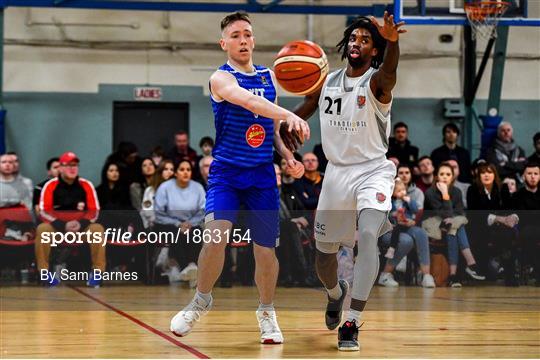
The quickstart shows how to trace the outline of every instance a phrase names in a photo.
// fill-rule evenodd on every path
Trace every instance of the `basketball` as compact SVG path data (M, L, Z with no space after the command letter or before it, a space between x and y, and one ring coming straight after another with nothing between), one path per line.
M284 90L297 95L308 95L318 90L323 84L328 72L328 63L326 55L321 47L310 41L304 40L302 41L293 41L286 44L279 52L274 62L274 70L277 81Z

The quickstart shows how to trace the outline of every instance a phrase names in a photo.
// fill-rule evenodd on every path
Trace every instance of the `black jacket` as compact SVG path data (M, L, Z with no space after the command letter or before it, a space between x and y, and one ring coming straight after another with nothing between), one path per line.
M436 170L442 162L450 160L456 160L459 166L460 174L458 180L465 183L471 183L471 164L470 155L469 151L462 147L457 146L453 149L449 149L445 144L435 149L431 154L431 159Z
M389 139L389 147L386 156L387 158L394 157L398 159L401 164L407 164L411 166L415 166L417 164L418 160L419 149L416 147L411 145L410 141L408 139L404 144L400 144L396 142L395 138L391 137Z

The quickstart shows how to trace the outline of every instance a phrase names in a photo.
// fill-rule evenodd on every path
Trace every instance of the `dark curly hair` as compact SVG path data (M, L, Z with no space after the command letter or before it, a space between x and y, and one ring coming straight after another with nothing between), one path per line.
M336 45L338 52L342 53L341 59L344 60L347 56L347 45L350 37L353 31L358 28L362 28L368 30L371 35L373 40L374 46L378 50L376 56L372 58L371 66L377 69L382 64L384 56L386 45L386 41L380 34L376 26L371 22L370 18L364 16L360 16L353 21L344 31L342 40Z

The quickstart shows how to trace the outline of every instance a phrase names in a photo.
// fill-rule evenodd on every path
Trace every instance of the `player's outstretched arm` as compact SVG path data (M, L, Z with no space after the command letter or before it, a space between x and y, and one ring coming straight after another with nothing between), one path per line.
M402 22L395 24L393 15L389 15L385 10L383 21L383 25L380 25L374 17L371 18L372 23L377 27L380 34L383 38L387 40L383 63L378 70L373 76L370 85L372 91L380 102L385 103L389 103L392 98L391 92L396 83L398 62L400 53L398 39L399 41L399 35L408 31L400 28L406 23Z
M239 86L235 77L225 72L217 71L210 77L210 84L212 95L218 100L225 100L231 103L242 107L256 114L269 118L274 119L274 128L278 129L280 125L280 120L284 120L288 126L288 131L296 130L301 133L304 138L309 139L310 133L308 123L293 113L269 101L262 96L258 96Z
M322 89L323 88L319 88L315 93L305 96L303 101L296 106L293 111L295 114L307 121L314 113L317 109L320 96Z
M282 157L282 158L286 160L287 166L287 170L290 175L297 179L303 177L305 169L303 164L295 159L293 154L284 143L279 133L279 130L276 130L274 136L274 146L276 150Z

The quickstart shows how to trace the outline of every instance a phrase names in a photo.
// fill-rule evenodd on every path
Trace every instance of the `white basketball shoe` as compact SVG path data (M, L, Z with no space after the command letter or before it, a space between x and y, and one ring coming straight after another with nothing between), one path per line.
M188 335L192 330L196 322L200 320L202 316L206 315L211 308L213 300L211 299L209 303L207 304L204 299L196 297L183 309L179 312L173 317L171 321L170 328L171 332L175 335L181 337Z
M261 344L282 344L284 340L280 328L278 324L276 315L275 311L261 310L257 310L256 314L261 334Z

